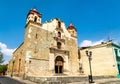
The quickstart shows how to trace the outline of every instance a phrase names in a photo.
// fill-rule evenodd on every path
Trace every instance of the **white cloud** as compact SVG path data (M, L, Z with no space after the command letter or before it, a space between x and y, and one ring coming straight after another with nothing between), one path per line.
M9 62L9 60L6 60L1 64L5 65L3 64L8 64Z
M14 49L9 49L6 44L5 44L1 42L0 43L0 49L2 50L0 50L3 54L8 56L12 56L12 53L16 50Z
M93 41L88 40L84 40L80 45L80 47L91 46L92 42Z
M82 42L81 41L80 47L83 47L92 46L102 43L100 42L104 42L104 40L95 41L85 40Z

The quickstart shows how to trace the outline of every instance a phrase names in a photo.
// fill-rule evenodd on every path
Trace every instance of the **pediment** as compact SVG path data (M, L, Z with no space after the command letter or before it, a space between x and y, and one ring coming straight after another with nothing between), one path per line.
M42 25L43 27L42 28L51 32L54 32L59 31L63 33L65 33L63 34L67 37L70 37L70 33L68 32L64 22L56 18L54 20L53 18L50 22L46 22Z

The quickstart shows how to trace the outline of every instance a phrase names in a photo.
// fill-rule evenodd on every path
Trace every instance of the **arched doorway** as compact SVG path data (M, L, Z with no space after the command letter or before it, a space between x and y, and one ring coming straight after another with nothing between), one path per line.
M63 73L64 60L61 56L57 56L55 60L55 73Z

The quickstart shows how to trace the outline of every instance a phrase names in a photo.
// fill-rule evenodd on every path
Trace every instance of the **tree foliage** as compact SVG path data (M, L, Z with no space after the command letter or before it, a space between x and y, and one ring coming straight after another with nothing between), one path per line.
M0 53L0 65L4 62L3 57L3 53L1 51Z
M5 65L0 65L0 73L8 71L7 70L7 64Z
M4 53L0 52L0 73L6 72L7 70L7 63L6 65L2 65L3 61L4 62L3 58L3 54Z

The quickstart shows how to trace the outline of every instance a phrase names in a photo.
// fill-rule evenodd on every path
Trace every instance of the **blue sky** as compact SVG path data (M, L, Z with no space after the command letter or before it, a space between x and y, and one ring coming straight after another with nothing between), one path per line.
M42 15L42 22L43 24L46 20L49 21L54 18L58 18L65 22L67 28L71 22L72 22L75 27L77 28L78 40L78 45L86 45L86 44L90 45L98 43L102 41L106 41L108 38L109 37L114 40L112 41L119 42L120 42L120 0L0 0L0 46L1 52L2 50L4 54L4 58L7 62L11 57L11 52L13 52L24 40L25 25L26 21L26 16L30 9L35 7Z

